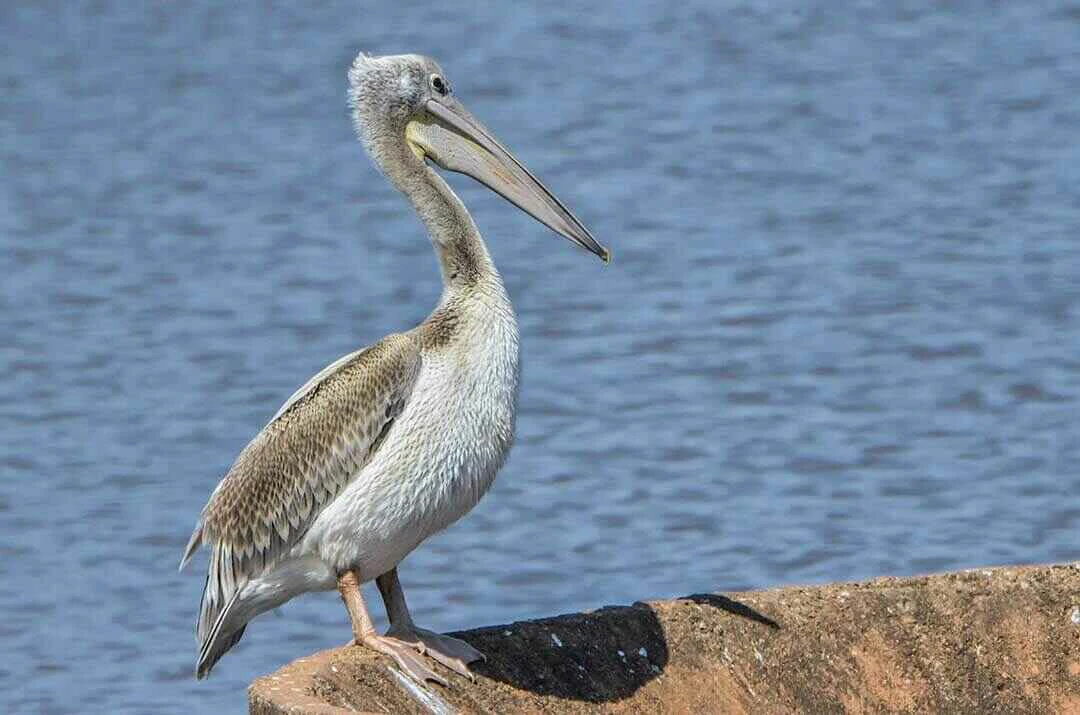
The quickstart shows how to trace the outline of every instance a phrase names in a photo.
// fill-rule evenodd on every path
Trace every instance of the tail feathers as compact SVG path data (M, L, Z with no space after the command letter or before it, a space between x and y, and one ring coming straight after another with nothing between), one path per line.
M240 639L247 621L236 607L247 580L243 575L238 582L231 549L227 546L217 543L211 551L206 581L203 592L196 627L196 636L200 646L196 670L197 678L202 679L219 659ZM202 530L196 529L196 536Z
M200 648L195 675L201 679L208 674L216 662L240 640L247 623L260 614L278 606L301 593L332 589L337 581L334 572L316 556L288 560L255 577L248 576L243 569L234 568L230 548L219 544L211 551L209 568L196 629Z
M246 624L231 633L223 635L219 634L210 640L200 652L199 658L196 669L196 677L201 680L207 677L217 661L237 643L242 637L246 628Z
M197 680L205 678L218 660L240 640L246 627L246 622L237 628L226 629L226 622L230 616L230 612L237 603L239 592L237 591L232 596L227 604L217 614L212 627L202 638L196 669Z

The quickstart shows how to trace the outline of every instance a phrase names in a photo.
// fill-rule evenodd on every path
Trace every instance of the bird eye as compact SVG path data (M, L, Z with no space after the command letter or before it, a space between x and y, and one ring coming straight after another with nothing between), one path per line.
M434 90L441 95L445 96L449 94L450 91L448 83L440 76L436 74L431 76L431 85Z

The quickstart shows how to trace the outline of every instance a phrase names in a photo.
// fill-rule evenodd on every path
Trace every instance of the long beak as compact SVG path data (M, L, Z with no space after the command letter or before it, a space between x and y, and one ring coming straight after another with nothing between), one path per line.
M494 191L554 231L598 256L607 263L610 259L609 251L597 242L581 222L477 120L453 97L440 100L429 99L426 106L430 121L412 121L407 126L406 137L414 151L430 159L441 168L470 176Z

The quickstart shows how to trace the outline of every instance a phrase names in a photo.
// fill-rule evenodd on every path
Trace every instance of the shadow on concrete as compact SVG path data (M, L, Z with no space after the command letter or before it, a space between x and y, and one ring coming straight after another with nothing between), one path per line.
M660 674L668 662L669 654L661 623L652 609L643 604L630 607L607 607L594 612L477 630L458 635L489 656L487 661L473 664L473 670L486 677L538 695L595 703L618 701L630 696L647 682Z
M639 603L629 607L607 607L594 612L483 629L457 634L488 655L488 660L471 666L477 674L538 695L592 703L616 702L631 696L646 683L662 674L669 661L669 650L660 618L649 604ZM767 616L740 602L716 594L696 594L680 600L696 602L777 629L780 625Z
M774 629L781 629L780 624L762 613L743 603L718 594L694 594L679 600L691 601L703 605L708 605L762 624Z

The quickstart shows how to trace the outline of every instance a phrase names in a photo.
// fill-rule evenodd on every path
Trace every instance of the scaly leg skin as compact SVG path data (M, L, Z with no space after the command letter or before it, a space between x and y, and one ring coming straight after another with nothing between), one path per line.
M378 636L365 605L360 588L360 581L355 571L349 570L339 575L337 585L338 589L349 615L354 638L352 644L364 646L391 657L408 675L422 685L427 679L447 687L447 681L429 668L417 651L415 644L403 641L391 636Z
M416 627L411 618L395 568L375 580L382 596L391 625L386 634L396 641L409 644L422 654L427 655L448 668L472 680L476 679L467 666L470 662L486 659L484 655L464 641Z

